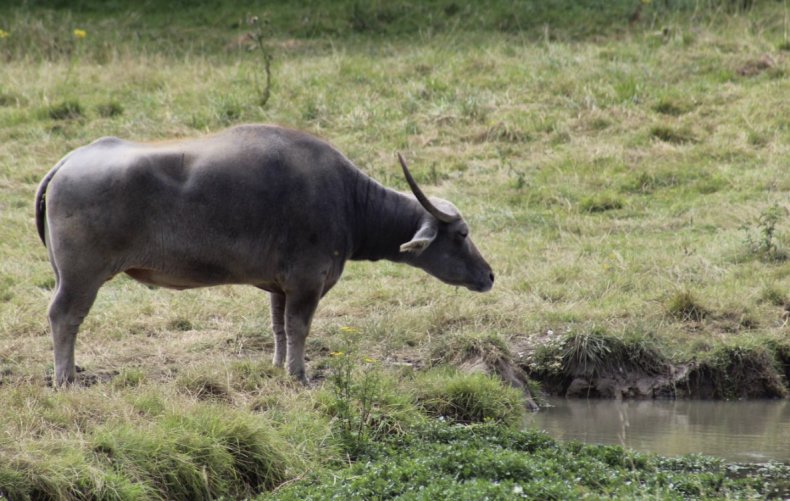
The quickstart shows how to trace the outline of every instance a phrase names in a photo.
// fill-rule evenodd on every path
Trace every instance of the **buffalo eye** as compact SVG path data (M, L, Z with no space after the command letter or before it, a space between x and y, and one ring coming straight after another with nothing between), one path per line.
M464 229L465 230L460 230L458 234L461 239L466 239L468 236L468 230Z

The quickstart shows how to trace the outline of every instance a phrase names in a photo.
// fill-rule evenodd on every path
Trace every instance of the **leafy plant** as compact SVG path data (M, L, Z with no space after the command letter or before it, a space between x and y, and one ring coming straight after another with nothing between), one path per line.
M353 339L360 334L356 328L346 327L341 329L345 338L342 351L330 352L329 373L326 387L328 395L324 395L324 408L334 419L335 428L342 448L350 458L355 458L369 449L372 443L385 437L404 433L412 426L422 421L423 418L410 400L409 395L398 388L393 379L384 374L378 360L357 353L352 347L359 344Z
M80 118L83 114L83 110L82 106L78 100L68 100L52 105L47 110L48 117L56 120L64 120Z
M332 406L343 447L351 457L355 457L365 449L371 438L372 431L369 424L380 381L379 374L369 368L363 369L358 378L356 374L356 362L353 355L345 352L334 352L330 367L330 373L328 380L334 399Z
M269 20L265 16L262 20L257 16L253 16L248 19L248 23L254 30L249 34L255 43L262 60L265 78L263 86L259 91L259 105L262 107L267 104L271 96L271 64L273 60L273 56L271 51L266 42L270 35L269 31Z
M787 252L780 248L777 242L777 226L787 214L787 210L775 203L773 205L763 210L753 223L755 228L750 227L750 225L744 225L743 229L747 232L745 238L745 243L749 252L763 261L774 262L786 261L788 257Z
M710 316L710 311L700 303L696 296L689 291L681 291L673 295L669 300L667 306L667 310L670 315L675 318L682 321L690 321L699 322Z
M124 110L122 104L114 100L112 100L107 102L99 104L97 107L97 110L100 116L108 118L119 116L123 114Z
M583 198L579 205L581 211L589 213L598 213L612 210L621 209L624 205L623 201L618 197L609 193L601 193Z

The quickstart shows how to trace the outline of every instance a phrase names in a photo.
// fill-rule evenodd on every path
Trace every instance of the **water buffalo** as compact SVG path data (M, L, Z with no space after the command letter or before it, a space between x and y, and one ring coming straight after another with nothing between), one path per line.
M151 144L131 142L112 137L103 138L69 153L43 178L36 195L36 224L56 276L55 293L49 308L49 319L53 334L56 386L75 381L74 349L77 330L93 304L100 286L121 271L144 284L179 289L228 284L248 284L269 292L275 341L273 363L305 382L304 345L317 304L339 279L347 260L390 260L416 266L445 282L482 292L493 288L493 271L470 240L468 226L451 202L424 196L399 154L399 160L413 196L387 189L357 169L346 157L324 141L305 133L274 126L242 125L205 138Z

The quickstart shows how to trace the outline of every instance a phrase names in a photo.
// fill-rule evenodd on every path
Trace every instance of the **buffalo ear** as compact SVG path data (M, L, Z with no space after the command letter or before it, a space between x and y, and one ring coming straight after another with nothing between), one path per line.
M421 226L415 234L411 241L405 243L400 246L400 252L412 252L419 256L433 241L436 237L438 233L438 224L437 220L431 217L424 220Z

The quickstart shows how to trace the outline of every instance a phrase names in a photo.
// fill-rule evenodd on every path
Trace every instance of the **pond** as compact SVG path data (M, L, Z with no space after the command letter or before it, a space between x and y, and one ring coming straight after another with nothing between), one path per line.
M563 440L575 440L587 443L614 444L640 451L670 456L698 453L719 457L732 462L765 462L773 460L790 463L790 400L710 401L637 401L591 400L552 398L547 401L551 406L529 416L527 426L544 430L554 437Z

